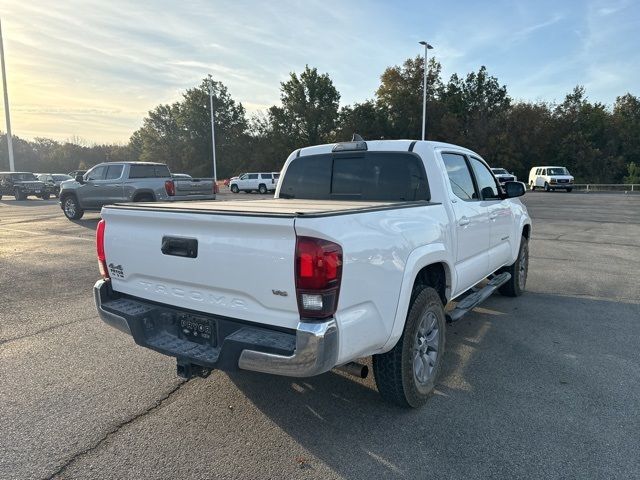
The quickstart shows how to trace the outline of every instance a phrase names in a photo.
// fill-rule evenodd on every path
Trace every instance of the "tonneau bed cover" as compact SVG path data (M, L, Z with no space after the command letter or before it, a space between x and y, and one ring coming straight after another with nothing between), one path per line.
M275 199L237 201L214 201L166 202L132 203L112 205L104 208L153 210L154 211L193 213L223 215L297 217L301 216L310 217L326 216L392 209L417 207L432 204L426 201L395 201L389 202L379 201L312 200L284 199L279 198Z

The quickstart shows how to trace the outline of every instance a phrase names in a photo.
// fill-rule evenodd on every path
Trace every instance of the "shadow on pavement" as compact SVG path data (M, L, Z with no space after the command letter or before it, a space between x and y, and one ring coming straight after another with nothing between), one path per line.
M15 201L11 196L6 199L0 200L0 205L12 206L17 207L41 207L45 206L54 205L58 203L58 198L52 198L48 200L44 200L37 198L30 198L26 200Z
M79 220L67 220L70 222L81 227L83 227L89 229L95 230L99 221L100 221L100 217L98 213L94 218L83 218Z
M378 395L373 379L363 381L332 372L314 378L297 379L240 372L228 375L234 384L267 416L286 433L344 478L482 478L500 476L580 477L633 475L640 425L636 400L640 395L640 357L636 344L640 331L640 305L552 295L527 294L517 300L495 296L483 308L448 328L445 368L434 396L421 410L406 410L385 404ZM596 442L593 437L606 438L608 442Z

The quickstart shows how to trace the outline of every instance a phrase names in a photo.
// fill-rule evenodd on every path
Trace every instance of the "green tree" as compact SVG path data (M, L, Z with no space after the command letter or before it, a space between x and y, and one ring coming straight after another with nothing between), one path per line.
M627 165L628 171L628 175L624 177L623 182L626 184L640 184L640 167L635 162L631 162Z
M268 112L268 122L273 135L286 138L285 144L292 149L304 146L326 143L336 125L340 96L328 74L319 74L316 68L311 68L307 65L304 70L299 76L294 72L290 73L289 80L281 83L281 106L272 106Z
M227 177L235 170L237 162L242 161L242 143L248 126L244 107L233 99L224 85L220 82L204 79L199 86L188 90L184 93L181 100L171 105L160 105L150 112L144 120L142 128L133 133L130 142L130 151L132 156L136 156L142 161L154 161L168 164L171 170L188 173L198 176L212 176L212 152L209 95L209 84L212 88L216 135L216 156L219 178Z
M370 100L361 103L357 103L352 106L346 106L341 109L339 115L338 126L333 136L333 141L343 141L350 140L353 134L357 133L367 140L379 139L384 138L384 133L388 131L387 120L385 112L381 111L374 101Z
M402 66L395 66L387 68L380 77L380 85L376 92L376 106L385 115L385 120L381 126L385 129L378 137L383 137L393 139L402 139L421 138L422 126L423 86L424 72L424 57L418 56L404 62ZM442 88L440 77L441 66L433 57L429 63L427 71L427 79L428 83L427 94L428 126L427 130L429 138L435 138L440 109L437 103L436 93Z

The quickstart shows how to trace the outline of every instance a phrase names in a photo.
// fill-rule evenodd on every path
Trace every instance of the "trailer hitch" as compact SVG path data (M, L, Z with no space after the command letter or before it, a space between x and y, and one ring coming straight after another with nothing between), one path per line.
M212 370L209 368L204 367L200 365L194 364L188 361L177 359L177 375L187 380L196 377L205 378L209 376Z

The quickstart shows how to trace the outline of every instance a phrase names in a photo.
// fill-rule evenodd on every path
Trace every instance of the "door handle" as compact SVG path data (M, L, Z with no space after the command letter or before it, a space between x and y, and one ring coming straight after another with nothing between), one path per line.
M491 213L490 212L489 217L491 220L495 220L498 216L498 214L496 213Z
M465 226L469 224L470 222L470 220L465 216L463 216L459 221L459 226Z
M197 239L165 236L162 237L161 252L165 255L193 258L197 258L198 250L198 243Z

